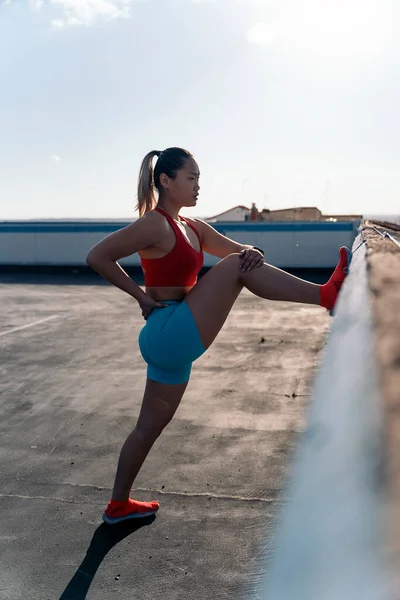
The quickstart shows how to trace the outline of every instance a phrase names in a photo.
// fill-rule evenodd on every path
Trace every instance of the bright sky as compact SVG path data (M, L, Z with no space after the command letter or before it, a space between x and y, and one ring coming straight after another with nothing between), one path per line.
M183 213L207 217L239 204L270 208L317 205L323 212L356 213L400 213L400 0L0 0L0 218L134 218L137 175L142 158L150 150L182 145L193 153L201 169L201 190L198 206Z

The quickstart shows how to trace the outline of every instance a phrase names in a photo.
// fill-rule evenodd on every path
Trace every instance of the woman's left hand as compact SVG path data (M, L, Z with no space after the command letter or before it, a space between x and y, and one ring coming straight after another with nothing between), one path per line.
M251 270L256 267L261 267L264 263L264 256L257 250L253 248L245 249L240 252L239 255L241 259L240 264L240 270L243 272Z

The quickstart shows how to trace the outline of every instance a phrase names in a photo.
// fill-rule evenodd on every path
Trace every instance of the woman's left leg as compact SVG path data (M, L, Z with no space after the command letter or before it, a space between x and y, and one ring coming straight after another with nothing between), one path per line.
M328 283L321 286L301 279L271 265L264 263L262 267L245 272L240 271L241 260L239 254L234 253L224 258L201 278L186 296L185 301L189 307L196 323L201 340L205 348L209 347L222 327L238 295L243 287L260 297L271 300L304 303L324 306L329 309L333 307L336 297L344 279L349 262L348 255L343 247L340 251L340 260L333 274Z
M188 384L188 382L180 384L164 384L147 378L141 410L135 427L126 440L121 449L112 496L112 500L123 501L127 500L134 481L145 459L156 440L175 414Z

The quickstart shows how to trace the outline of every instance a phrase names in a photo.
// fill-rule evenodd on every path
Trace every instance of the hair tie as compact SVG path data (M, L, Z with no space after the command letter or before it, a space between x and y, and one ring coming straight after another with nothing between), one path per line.
M156 156L159 158L162 153L162 151L156 151Z

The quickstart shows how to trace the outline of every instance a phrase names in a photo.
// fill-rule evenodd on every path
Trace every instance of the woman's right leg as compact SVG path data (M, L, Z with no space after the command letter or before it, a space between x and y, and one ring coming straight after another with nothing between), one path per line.
M170 422L178 407L189 382L178 384L164 384L147 378L141 410L135 427L126 440L121 449L112 496L113 501L126 501L129 497L130 491L134 481L146 457L154 443L168 423Z

